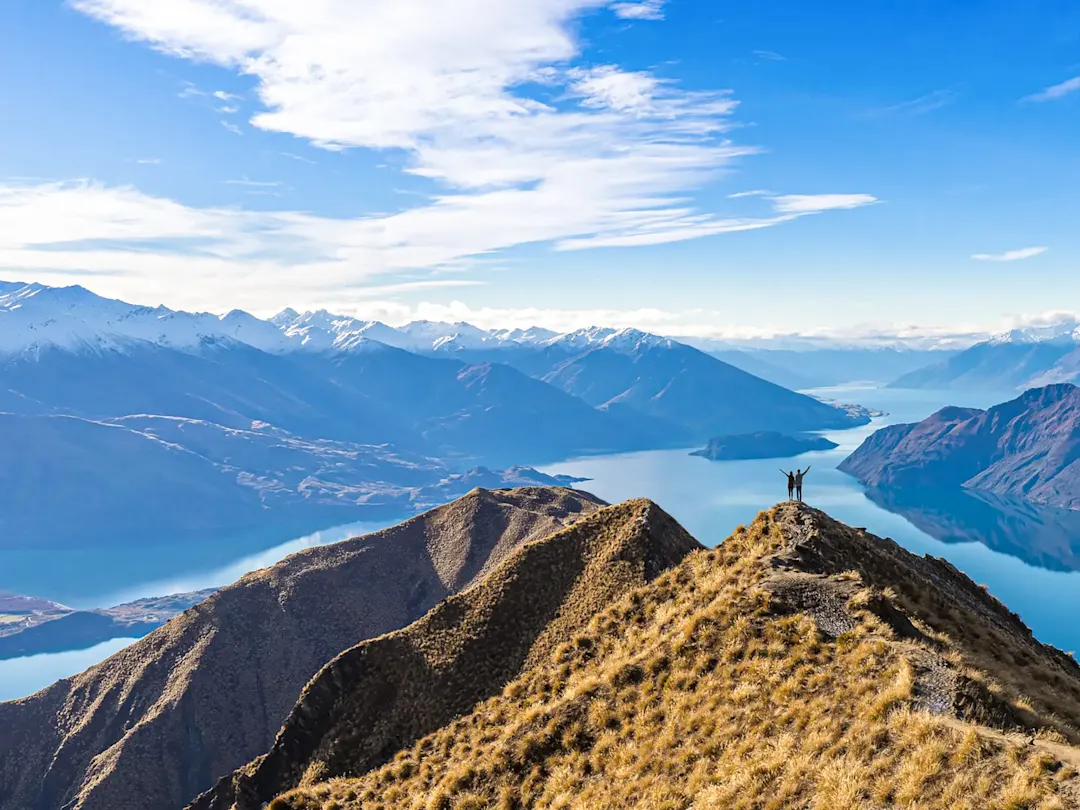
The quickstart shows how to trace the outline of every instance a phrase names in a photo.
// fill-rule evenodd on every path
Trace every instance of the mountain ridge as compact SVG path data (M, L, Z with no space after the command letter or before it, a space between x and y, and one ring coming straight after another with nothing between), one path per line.
M889 540L846 526L805 505L787 502L764 513L715 549L693 551L667 571L600 609L584 626L531 664L496 694L431 733L373 760L363 760L367 725L331 701L320 710L347 726L336 739L343 757L309 760L284 731L277 741L279 756L292 759L299 785L265 804L268 793L240 797L236 810L266 806L276 810L387 810L400 807L616 807L769 808L922 806L931 810L973 810L994 807L1066 808L1080 801L1080 666L1070 657L1035 640L1018 617L944 560L913 555ZM359 688L364 676L339 668L339 688ZM229 808L232 795L213 803L204 795L191 810ZM397 711L408 712L411 699L404 696Z
M241 770L190 805L191 810L261 808L278 793L313 778L315 772L323 779L381 765L389 755L442 725L502 688L518 671L548 656L555 645L579 630L604 605L652 579L701 545L651 501L638 500L607 507L548 537L523 545L496 566L484 580L435 607L427 616L408 628L358 645L334 658L308 684L267 755ZM411 709L425 694L445 696L428 710Z
M305 683L333 656L357 643L411 623L446 596L467 586L528 538L542 537L604 505L593 496L567 489L527 488L497 492L480 490L386 530L336 544L304 550L271 567L248 574L95 667L22 700L0 704L0 803L8 810L138 810L181 806L218 779L268 749ZM144 768L146 761L162 764L165 770Z

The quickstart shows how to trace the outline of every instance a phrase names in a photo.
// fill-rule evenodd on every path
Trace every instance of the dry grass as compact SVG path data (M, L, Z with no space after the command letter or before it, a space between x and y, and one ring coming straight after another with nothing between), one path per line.
M352 778L334 778L285 793L270 805L273 810L474 810L480 808L644 808L654 810L951 808L957 810L1048 810L1080 807L1076 768L1080 751L1067 745L1080 725L1080 671L1070 658L1036 643L1014 617L944 563L917 558L888 542L839 525L811 509L785 505L738 532L719 549L692 553L682 564L612 605L494 697L400 752L387 764ZM1039 732L1032 744L1019 733L1021 726ZM821 629L845 626L838 635Z
M336 544L305 550L272 567L251 573L95 667L24 700L0 704L0 807L4 810L165 810L182 806L231 772L268 750L305 685L330 658L362 641L403 627L420 618L443 599L474 582L522 543L542 538L604 505L592 496L560 488L527 488L495 492L480 490L386 530Z
M593 617L702 546L650 501L639 500L609 507L549 537L519 548L477 585L442 603L409 628L358 645L336 657L309 683L268 754L225 780L191 804L196 810L217 810L230 807L259 809L285 789L345 774L361 774L381 765L399 751L493 696L522 672L542 667L562 640L580 633Z

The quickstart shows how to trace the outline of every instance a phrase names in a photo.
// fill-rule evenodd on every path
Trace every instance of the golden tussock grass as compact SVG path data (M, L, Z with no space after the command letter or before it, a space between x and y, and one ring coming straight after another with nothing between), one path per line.
M404 749L382 766L348 778L331 778L285 793L270 804L271 810L470 810L482 808L641 808L645 810L846 809L1052 810L1079 807L1077 731L1080 721L1080 671L1068 657L1035 642L1019 621L944 562L914 557L888 541L843 526L806 507L783 505L713 550L694 552L677 566L615 602L490 698Z

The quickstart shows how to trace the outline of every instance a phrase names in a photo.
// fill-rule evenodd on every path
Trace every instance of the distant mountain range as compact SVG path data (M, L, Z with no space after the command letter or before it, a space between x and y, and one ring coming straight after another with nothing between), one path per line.
M1057 384L1027 391L1020 397L987 410L947 407L919 423L888 426L874 433L838 467L870 487L903 490L964 487L1070 509L1080 509L1080 389L1068 384Z
M164 526L178 533L224 531L264 519L340 514L341 523L359 519L345 510L379 510L401 514L466 491L464 474L478 465L495 470L596 453L689 446L721 433L838 428L864 423L868 418L769 383L683 343L630 329L590 328L560 336L543 329L487 331L465 324L418 322L399 328L317 312L284 311L268 322L236 310L222 317L128 304L98 296L81 287L58 288L0 282L0 482L0 544L132 536ZM516 474L504 478L509 483L553 483Z
M944 389L976 388L997 391L1021 390L1055 383L1080 381L1080 325L1071 320L1051 326L1022 328L1003 333L926 367L902 375L891 382L890 387Z

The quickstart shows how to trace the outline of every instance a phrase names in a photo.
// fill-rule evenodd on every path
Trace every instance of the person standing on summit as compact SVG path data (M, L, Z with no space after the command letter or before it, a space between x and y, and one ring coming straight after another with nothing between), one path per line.
M792 500L795 487L795 474L790 471L786 472L780 469L781 473L787 476L787 489L788 501Z
M809 466L804 470L796 470L794 477L794 481L796 492L796 499L802 503L803 497L803 481L805 474L809 472L811 466Z

